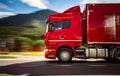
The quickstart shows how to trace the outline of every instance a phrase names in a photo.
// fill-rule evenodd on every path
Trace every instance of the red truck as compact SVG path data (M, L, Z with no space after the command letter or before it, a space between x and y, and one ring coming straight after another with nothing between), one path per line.
M116 62L120 62L120 4L118 3L112 4L97 4L91 3L93 4L86 4L86 7L82 14L79 6L76 6L71 8L67 10L62 13L53 14L48 17L46 22L47 26L45 35L45 39L44 39L46 47L45 48L45 57L47 58L54 59L58 58L59 61L64 62L70 62L74 56L74 58L83 58L85 58L83 59L90 58L99 58L112 59L118 61Z

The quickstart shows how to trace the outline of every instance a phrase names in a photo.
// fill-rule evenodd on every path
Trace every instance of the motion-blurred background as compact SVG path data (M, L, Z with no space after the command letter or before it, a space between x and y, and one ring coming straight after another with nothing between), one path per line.
M53 14L58 12L62 12L67 9L73 6L80 5L82 12L84 8L86 3L115 3L120 2L119 0L108 0L110 1L104 0L0 0L0 53L6 54L6 53L10 52L14 52L37 51L43 51L44 47L44 43L43 39L44 39L45 28L46 26L45 21L50 14Z

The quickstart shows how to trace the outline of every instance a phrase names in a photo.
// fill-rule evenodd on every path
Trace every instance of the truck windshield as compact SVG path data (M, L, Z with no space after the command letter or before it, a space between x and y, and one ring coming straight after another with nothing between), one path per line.
M70 27L71 23L69 20L64 20L66 21L56 22L52 22L51 24L51 22L47 24L46 31L46 32L51 31L57 30L66 29Z

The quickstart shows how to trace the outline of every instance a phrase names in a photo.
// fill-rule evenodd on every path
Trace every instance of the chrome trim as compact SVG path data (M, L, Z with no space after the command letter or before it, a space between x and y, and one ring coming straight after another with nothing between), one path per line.
M82 40L49 40L49 42L82 42Z

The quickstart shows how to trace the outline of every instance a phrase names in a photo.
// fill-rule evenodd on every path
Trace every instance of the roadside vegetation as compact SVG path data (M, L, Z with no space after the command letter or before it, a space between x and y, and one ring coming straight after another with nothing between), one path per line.
M0 58L8 59L12 59L17 58L16 56L12 56L6 55L8 56L4 55L0 55Z
M35 23L30 25L32 26L8 26L10 27L6 26L0 26L0 51L9 51L9 52L13 51L17 52L24 51L43 51L44 45L43 37L44 35L44 29L45 31L44 27L40 26L38 25L40 24L36 24L39 22L33 22Z
M40 26L38 26L37 22L33 22L35 23L31 24L31 26L8 26L10 27L6 26L0 26L0 58L17 58L17 55L24 56L44 56L43 49L44 51L44 40L43 42L44 30L45 30L44 27Z

